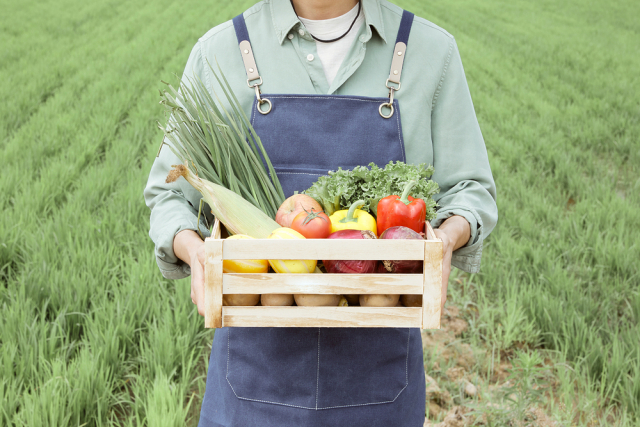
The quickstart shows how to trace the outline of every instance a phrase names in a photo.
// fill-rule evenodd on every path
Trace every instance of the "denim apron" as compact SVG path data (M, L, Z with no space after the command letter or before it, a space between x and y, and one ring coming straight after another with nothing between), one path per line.
M199 427L228 426L240 427L335 426L363 427L382 426L418 427L423 426L425 414L425 382L420 329L412 328L234 328L216 329L211 354ZM306 189L320 176L339 167L347 169L372 162L382 167L391 160L405 160L398 101L393 99L393 92L400 89L400 72L414 14L404 11L388 79L390 98L305 94L261 94L259 89L262 79L258 74L243 16L239 15L233 21L250 86L255 89L256 95L251 121L273 164L286 196ZM250 82L258 80L252 87Z

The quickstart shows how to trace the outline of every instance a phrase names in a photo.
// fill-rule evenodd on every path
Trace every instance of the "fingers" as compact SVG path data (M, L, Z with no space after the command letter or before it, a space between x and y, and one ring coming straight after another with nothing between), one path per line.
M197 252L197 256L198 260L203 267L205 263L205 246L203 243L199 248Z
M444 253L443 259L442 272L442 285L441 306L441 310L444 310L444 306L446 302L447 298L447 294L449 278L451 270L451 260L452 254L450 249Z
M203 265L199 262L192 262L191 267L191 297L193 302L197 305L198 309L198 313L202 316L204 316L204 308L205 304L204 297L204 269Z
M447 299L447 295L448 281L450 274L450 267L443 265L443 271L442 278L443 282L442 286L441 305L441 310L443 310Z

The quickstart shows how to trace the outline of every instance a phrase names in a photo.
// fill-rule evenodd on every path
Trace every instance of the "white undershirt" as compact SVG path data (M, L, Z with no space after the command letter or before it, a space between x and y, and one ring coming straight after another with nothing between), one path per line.
M360 28L364 21L364 11L360 10L358 17L350 31L341 39L335 42L325 43L316 41L317 54L322 64L327 81L331 85L338 72L340 66L354 42ZM356 16L358 12L358 4L355 7L345 14L335 18L323 20L311 20L303 18L299 18L310 34L320 39L329 40L339 37L347 31Z

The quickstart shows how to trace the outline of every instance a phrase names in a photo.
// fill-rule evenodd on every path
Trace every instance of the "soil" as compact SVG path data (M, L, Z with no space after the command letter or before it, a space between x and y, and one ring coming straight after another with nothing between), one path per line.
M513 419L513 412L506 402L498 404L504 394L504 389L510 385L507 380L512 370L508 355L500 355L500 363L496 365L489 380L480 380L477 373L479 367L476 356L486 352L483 356L491 358L491 350L474 349L468 344L461 342L461 336L469 327L459 308L454 306L447 306L444 311L440 330L426 330L422 332L423 346L427 361L425 366L427 390L425 406L428 416L425 420L424 427L463 427L468 426L494 424L487 418L498 412L509 426L518 427L560 427L558 423L550 418L541 408L535 407L528 408L522 420ZM474 393L467 392L470 384Z

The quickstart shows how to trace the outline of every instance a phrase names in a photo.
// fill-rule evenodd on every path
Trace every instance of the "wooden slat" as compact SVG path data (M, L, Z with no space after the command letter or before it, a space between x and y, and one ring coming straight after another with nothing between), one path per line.
M211 236L214 239L220 239L221 237L221 229L222 225L218 219L219 218L215 218L214 225L212 229Z
M338 241L331 239L282 240L268 239L257 239L253 240L224 240L224 259L240 260L247 259L281 259L285 260L300 259L329 260L422 260L424 256L424 240L349 240L345 239ZM427 242L431 244L436 242Z
M385 307L266 307L223 307L223 326L266 327L420 327L422 322L422 308Z
M275 273L255 274L229 273L223 275L223 294L230 294L423 294L423 274L371 274L363 275L341 274L279 274Z
M431 225L427 220L425 223L425 235L427 240L437 240L437 236L435 234L434 230Z
M223 277L222 248L223 241L218 239L206 238L205 243L205 328L218 328L222 327L222 287Z
M399 241L343 240L339 242L332 240L240 240L228 241L220 240L220 225L217 220L213 235L215 239L207 239L205 246L205 327L233 326L298 327L419 327L433 329L440 327L442 279L442 242L438 239L429 224L425 224L426 241L403 240ZM407 275L373 274L364 276L320 274L299 275L277 274L222 274L222 259L229 259L353 259L424 260L424 270L422 275ZM391 293L404 294L423 294L423 307L414 308L396 307L385 308L371 307L222 307L223 288L225 293L256 293L369 294Z
M442 285L442 241L438 240L433 244L425 246L425 253L423 275L424 273L424 285L422 323L422 329L440 329L441 307Z

